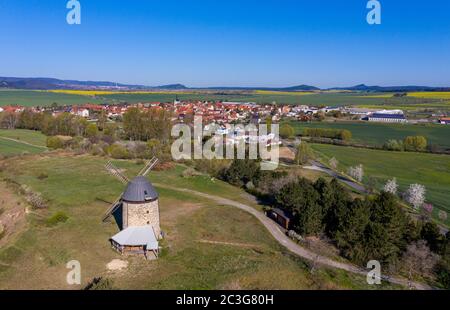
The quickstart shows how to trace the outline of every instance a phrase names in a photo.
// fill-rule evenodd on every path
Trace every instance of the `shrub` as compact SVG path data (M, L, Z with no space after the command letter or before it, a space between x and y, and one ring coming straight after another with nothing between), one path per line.
M184 178L188 178L192 177L201 176L202 174L194 169L192 168L188 168L182 172L182 177Z
M295 131L293 127L287 124L284 124L280 127L279 131L279 135L283 138L285 139L294 137L295 133Z
M427 141L425 137L421 136L409 136L405 138L404 142L404 146L405 150L410 151L425 151L427 147Z
M59 224L60 223L65 223L69 218L64 212L60 211L59 211L55 213L45 221L48 226L55 226Z
M388 140L383 146L383 147L385 150L394 151L402 151L404 150L404 146L402 141L391 139L393 140Z
M113 282L111 279L99 277L100 278L95 278L83 289L86 290L112 290L114 289Z
M47 204L45 200L40 193L36 192L35 192L29 187L25 185L22 185L21 189L21 193L24 195L26 200L33 208L38 209L42 209L47 208Z
M47 140L46 144L48 148L53 149L60 149L64 148L64 144L63 140L58 137L54 136L52 137L48 137Z
M112 158L117 159L129 159L130 157L130 155L127 149L124 147L118 144L113 144L115 145L112 145L107 148L107 152Z
M48 174L44 173L40 173L37 177L39 180L43 180L48 178Z

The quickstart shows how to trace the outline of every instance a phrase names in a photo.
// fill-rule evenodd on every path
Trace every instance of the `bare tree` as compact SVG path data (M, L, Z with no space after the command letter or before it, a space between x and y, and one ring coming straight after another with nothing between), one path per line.
M424 204L426 191L425 186L418 184L411 184L407 192L406 193L406 201L412 205L417 209L418 209Z
M425 240L420 240L409 245L407 249L402 258L402 269L408 273L408 280L411 282L414 275L428 276L431 275L433 270L439 259L439 256L431 252Z
M384 187L384 191L395 195L397 194L398 188L397 179L395 178L391 179L393 180L388 180Z
M348 173L351 177L360 182L362 182L364 174L364 170L362 165L361 164L359 165L354 167L350 167L348 171Z

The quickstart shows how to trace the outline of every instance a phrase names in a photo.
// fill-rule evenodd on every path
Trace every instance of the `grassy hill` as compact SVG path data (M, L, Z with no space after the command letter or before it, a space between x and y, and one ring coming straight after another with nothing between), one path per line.
M118 231L115 223L101 223L101 216L109 206L98 199L113 201L123 190L123 185L105 172L103 166L107 159L96 157L53 153L29 158L14 158L3 163L0 177L18 184L24 184L41 193L48 200L49 209L28 214L29 227L15 240L0 250L0 288L16 288L75 289L80 287L69 287L65 282L67 271L65 265L70 260L80 260L83 286L95 277L103 276L112 279L115 287L122 289L328 289L376 289L380 287L367 285L364 278L340 271L320 269L313 274L309 272L310 266L304 261L293 256L280 247L259 222L248 214L233 208L217 205L207 200L159 186L162 229L166 232L162 255L158 261L146 261L140 258L129 258L120 256L109 247L108 238ZM205 177L181 178L180 173L186 168L179 166L171 170L151 173L150 178L161 185L188 186L197 190L220 195L252 204L243 191L222 182ZM143 167L132 161L114 161L130 178ZM128 270L118 272L108 271L105 265L113 259L122 259L129 262ZM52 226L47 225L47 219L57 212L64 212L68 217L67 222Z

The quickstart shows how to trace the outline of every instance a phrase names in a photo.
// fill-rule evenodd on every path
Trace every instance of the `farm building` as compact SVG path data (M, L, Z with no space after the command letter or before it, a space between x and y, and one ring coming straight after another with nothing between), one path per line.
M276 222L282 227L287 230L289 231L292 218L292 214L289 212L283 210L278 208L275 208L267 212L267 216Z
M398 114L374 113L369 115L364 119L369 121L370 122L377 122L396 123L406 123L407 119L405 118L404 114Z
M441 118L439 121L440 124L450 125L450 118Z

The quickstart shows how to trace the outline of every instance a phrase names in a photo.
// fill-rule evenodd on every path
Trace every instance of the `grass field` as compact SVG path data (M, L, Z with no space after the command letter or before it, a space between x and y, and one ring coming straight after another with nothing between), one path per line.
M17 105L29 107L34 106L49 106L55 103L62 105L76 105L88 103L98 104L102 104L102 101L93 97L84 96L80 95L62 94L53 93L41 91L15 90L0 90L0 106Z
M26 130L0 130L0 155L8 157L11 156L26 154L35 154L40 153L46 151L46 136L38 132Z
M339 162L339 169L345 172L350 166L362 164L365 170L365 177L366 181L369 176L375 178L378 188L381 189L387 180L396 177L400 186L400 190L405 191L410 184L418 183L426 186L427 194L427 200L435 206L434 215L436 215L439 209L450 213L450 156L446 155L425 154L421 153L393 152L329 145L313 144L312 146L322 159L326 161L334 156ZM449 225L450 221L447 219L445 224Z
M177 97L182 100L213 100L249 102L264 104L276 103L281 104L301 104L315 106L357 106L387 108L399 108L407 110L430 108L450 110L450 100L446 100L426 97L407 97L395 98L389 97L385 94L370 94L339 92L320 92L316 93L298 92L253 91L237 93L213 92L190 91L186 92L138 92L132 93L101 91L69 91L65 90L51 91L5 90L0 90L0 106L11 105L34 106L46 106L56 103L60 105L72 105L90 103L98 104L103 103L112 104L122 102L134 103L145 102L171 102Z
M158 261L146 261L140 258L128 258L120 256L110 249L108 238L118 230L114 223L101 223L101 215L109 206L96 198L113 201L123 189L123 185L105 172L103 166L107 159L88 156L73 157L67 154L49 154L37 156L32 160L23 158L10 159L5 162L0 176L20 184L26 184L49 200L49 209L28 214L29 227L12 243L0 249L0 288L14 288L77 289L81 287L69 287L64 280L68 271L65 267L68 260L80 260L83 286L94 277L102 276L112 279L115 287L121 289L332 289L373 289L379 287L366 285L365 278L338 271L319 269L313 275L309 271L310 266L303 261L287 253L274 240L257 220L248 214L230 207L221 206L193 196L159 187L162 229L166 232L162 255ZM245 200L245 192L218 181L196 176L188 182L190 187L202 191ZM185 168L178 166L173 170L151 173L151 179L161 184L179 187L188 183L179 174ZM69 220L52 227L45 226L45 220L57 211L63 211L69 216ZM106 270L106 264L116 258L128 260L129 266L126 271L115 272ZM131 161L114 161L131 177L142 167ZM381 288L394 288L389 285Z
M390 139L403 140L405 137L418 135L425 136L429 143L450 149L450 126L434 124L388 124L380 123L358 122L318 122L308 123L292 121L288 123L295 128L297 134L302 134L305 128L321 128L344 129L349 129L352 133L354 142L380 146Z

